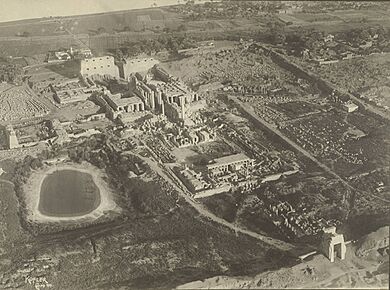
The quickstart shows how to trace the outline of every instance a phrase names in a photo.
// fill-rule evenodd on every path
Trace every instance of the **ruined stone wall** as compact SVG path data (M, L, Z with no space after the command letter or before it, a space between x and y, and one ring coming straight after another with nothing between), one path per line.
M317 85L319 89L325 93L330 94L334 89L331 84L325 81L312 73L305 70L296 64L290 62L287 58L280 54L271 50L270 55L273 61L283 68L293 73L293 74L310 82Z
M159 63L158 61L153 58L138 58L136 59L131 59L126 61L123 65L123 71L124 75L122 77L126 79L132 74L134 74L138 72L144 72L148 71L155 65Z

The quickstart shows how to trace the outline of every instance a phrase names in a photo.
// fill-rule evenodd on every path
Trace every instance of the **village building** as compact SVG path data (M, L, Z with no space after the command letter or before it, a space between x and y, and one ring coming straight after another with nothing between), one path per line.
M356 104L352 103L346 103L344 104L343 105L343 109L349 113L351 113L358 110L359 107Z
M329 34L325 37L324 38L324 42L332 42L333 41L335 36L331 34Z
M50 51L47 57L47 60L45 60L49 63L51 63L62 62L67 61L71 59L71 57L68 52L64 51L52 51L51 53Z
M82 59L94 57L93 56L91 49L87 48L76 48L70 47L70 54L76 59Z

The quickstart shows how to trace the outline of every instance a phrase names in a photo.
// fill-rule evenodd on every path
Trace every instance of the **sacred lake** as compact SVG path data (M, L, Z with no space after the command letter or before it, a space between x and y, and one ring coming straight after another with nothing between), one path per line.
M83 216L95 210L100 205L100 192L92 177L89 173L83 172L76 169L61 169L48 174L43 180L40 190L39 206L38 208L41 213L47 216L68 217Z

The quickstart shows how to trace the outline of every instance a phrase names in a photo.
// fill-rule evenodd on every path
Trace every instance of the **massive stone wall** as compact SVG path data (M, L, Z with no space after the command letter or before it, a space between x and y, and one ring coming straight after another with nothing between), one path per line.
M119 78L119 68L115 65L113 56L104 56L102 57L98 57L87 59L81 61L81 71L80 73L84 76L100 75L105 76L103 75L108 75L115 78Z
M139 72L146 72L152 68L152 67L160 62L153 58L137 58L135 59L130 59L126 61L123 65L123 71L124 75L122 77L126 79L132 74Z

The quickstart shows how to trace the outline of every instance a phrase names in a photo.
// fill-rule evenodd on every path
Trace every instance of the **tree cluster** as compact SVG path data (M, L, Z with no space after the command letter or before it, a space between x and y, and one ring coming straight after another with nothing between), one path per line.
M0 82L7 82L9 83L20 82L22 75L22 69L20 66L12 64L8 64L4 63L5 64L0 64Z
M113 148L111 144L116 144L116 146L122 142L114 136L101 135L94 135L87 139L83 143L67 150L71 161L78 162L86 161L102 169L104 169L108 176L109 185L115 190L117 202L130 213L135 213L143 215L154 215L163 214L170 210L175 204L175 197L168 196L164 193L172 190L160 177L156 176L152 182L143 180L139 178L130 178L130 173L143 172L151 172L141 159L134 155L127 154L125 155Z
M165 50L173 54L177 54L179 50L184 49L192 48L196 47L195 40L187 36L183 35L162 34L158 38L154 39L144 39L139 41L129 42L125 43L122 47L114 51L116 58L120 60L129 57L134 57L143 54L151 55Z
M385 40L390 38L390 30L386 29L382 26L376 26L372 27L361 27L352 29L348 31L343 32L339 32L336 36L337 39L341 39L347 41L351 43L356 43L358 44L369 40L375 36L378 42L381 42Z
M29 222L25 218L27 214L24 195L29 193L23 191L23 186L31 175L32 171L43 167L44 161L50 159L55 158L66 152L71 160L78 163L86 161L106 171L108 183L115 193L115 200L124 210L129 218L135 215L144 216L157 216L165 214L175 207L178 193L174 193L169 184L156 175L153 177L153 181L146 181L140 178L131 177L131 172L148 172L148 174L153 174L140 158L134 155L124 154L114 148L115 144L121 143L116 136L109 136L105 134L99 134L87 138L80 143L70 143L66 148L59 146L52 146L50 150L45 150L38 154L37 157L27 156L16 164L13 179L17 196L19 197L21 220L24 226L34 234L54 232L66 229L70 229L74 226L49 225L45 227ZM108 216L106 220L112 220Z
M181 5L172 7L170 9L184 16L186 20L194 21L214 19L230 19L240 17L253 18L265 13L275 13L280 5L279 3L270 1L220 1L215 2L211 1L195 5L195 1L191 0L187 0L185 5Z

